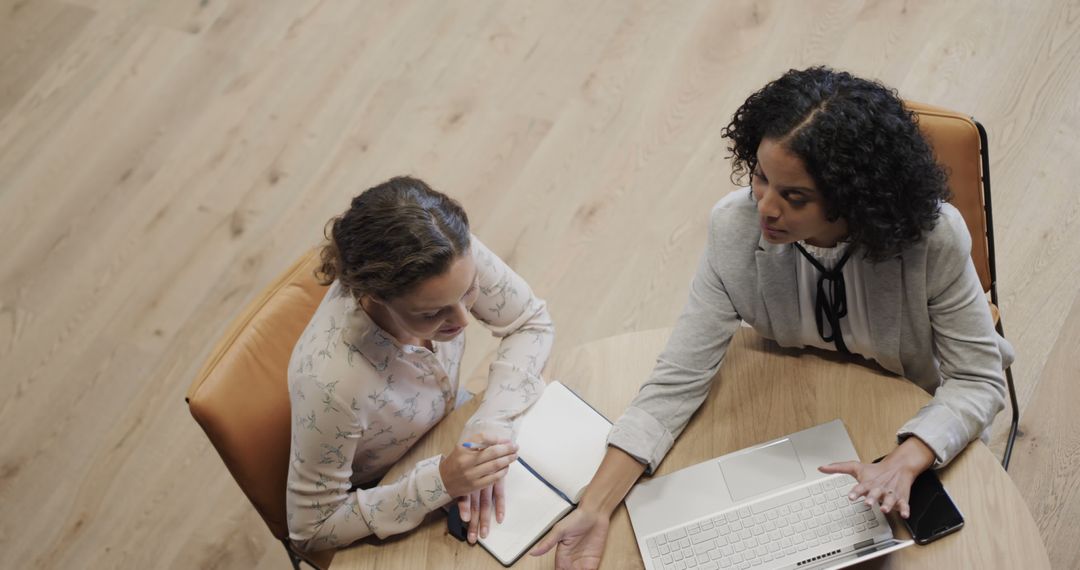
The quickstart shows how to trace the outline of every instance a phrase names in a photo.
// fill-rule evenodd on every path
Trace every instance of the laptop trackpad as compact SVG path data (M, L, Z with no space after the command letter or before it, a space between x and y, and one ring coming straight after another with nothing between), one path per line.
M720 467L732 498L736 502L770 491L779 487L804 480L805 474L790 439L784 439L774 443L720 460Z

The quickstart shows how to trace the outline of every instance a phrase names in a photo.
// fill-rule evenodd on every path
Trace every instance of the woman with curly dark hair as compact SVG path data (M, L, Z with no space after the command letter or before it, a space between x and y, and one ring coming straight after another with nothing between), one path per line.
M857 479L849 498L909 517L908 497L913 479L927 468L944 466L975 438L986 437L993 418L1004 406L1003 367L1012 362L1013 349L997 334L970 255L971 241L960 213L947 202L946 178L914 120L894 91L878 83L822 67L790 71L748 97L721 134L730 141L734 180L750 179L750 188L724 196L712 210L707 243L684 310L652 374L611 432L607 454L576 511L562 521L533 554L542 554L558 544L557 568L596 568L602 555L611 513L643 472L653 472L705 398L741 320L782 346L816 347L869 358L934 394L932 401L897 431L898 446L878 464L850 462L820 467L824 473L845 473Z

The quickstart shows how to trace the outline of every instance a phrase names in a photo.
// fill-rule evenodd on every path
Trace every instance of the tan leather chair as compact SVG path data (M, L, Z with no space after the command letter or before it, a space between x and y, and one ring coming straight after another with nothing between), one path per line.
M287 367L294 345L324 296L327 289L316 282L313 273L318 261L318 251L313 250L301 258L282 274L236 317L215 347L189 389L186 398L191 412L221 456L227 467L274 535L284 544L294 568L298 569L301 561L321 569L329 567L333 550L303 556L292 548L288 540L285 497L291 437L290 401L287 383Z
M984 291L990 293L990 308L998 333L1004 336L998 305L998 299L990 186L989 164L986 133L982 125L969 116L952 111L906 100L906 107L917 114L920 128L932 146L937 160L947 169L952 197L951 202L961 213L972 237L972 257ZM1019 411L1011 367L1005 370L1012 411L1011 425L1002 461L1003 467L1007 470L1018 428Z

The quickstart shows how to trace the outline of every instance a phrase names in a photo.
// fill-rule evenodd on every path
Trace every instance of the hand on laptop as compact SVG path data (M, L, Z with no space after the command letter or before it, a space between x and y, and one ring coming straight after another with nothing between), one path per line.
M910 514L909 500L911 485L915 478L934 463L935 453L917 437L912 436L907 439L891 453L878 463L865 463L853 461L829 464L818 468L821 472L830 474L841 473L848 474L860 482L852 488L848 496L850 500L863 498L868 506L879 504L882 512L887 514L895 509L899 511L901 517L907 519Z

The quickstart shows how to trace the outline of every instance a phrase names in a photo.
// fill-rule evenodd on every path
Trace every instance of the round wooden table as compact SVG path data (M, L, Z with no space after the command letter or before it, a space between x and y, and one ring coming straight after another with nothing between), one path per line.
M829 352L784 349L744 328L735 336L708 398L657 470L659 476L717 456L838 418L842 419L861 458L865 461L887 453L894 447L896 430L931 398L909 382L868 365L851 362ZM985 445L976 440L939 475L967 521L963 529L926 546L912 546L863 566L875 568L1049 568L1049 559L1035 523L1011 479ZM653 367L671 329L657 329L598 340L551 359L545 377L565 383L613 421L619 417ZM411 533L383 541L369 540L336 553L331 569L502 568L483 548L469 546L447 535L444 515L439 511ZM450 449L477 404L476 399L451 414L431 432L386 477L391 479L418 460ZM622 506L614 515L602 567L617 569L643 568L626 511ZM541 558L523 557L514 568L553 568L553 554ZM906 529L893 519L896 535L907 538Z

